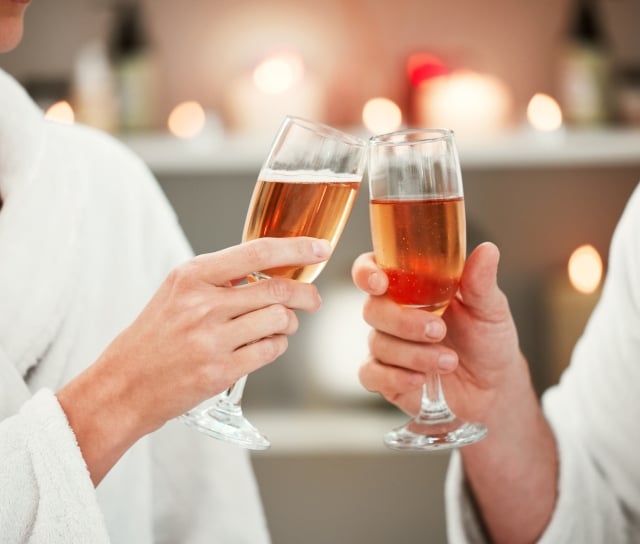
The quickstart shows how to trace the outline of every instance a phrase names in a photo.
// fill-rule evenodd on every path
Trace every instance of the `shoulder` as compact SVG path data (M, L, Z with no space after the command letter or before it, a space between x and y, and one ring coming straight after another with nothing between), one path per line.
M152 240L161 238L157 245L169 245L172 239L181 247L185 246L183 233L176 214L157 180L144 161L123 143L110 134L84 125L61 125L48 122L46 153L50 156L42 164L49 164L67 178L76 193L81 194L86 218L93 225L100 225L111 232L112 238L118 234L132 242L138 237L142 243L151 244Z
M148 212L154 209L164 214L174 215L156 178L144 161L123 143L113 136L102 131L81 124L65 125L48 122L46 128L46 153L49 157L42 162L68 174L70 183L74 184L76 188L106 205L111 201L123 211L126 209L143 208Z
M94 170L104 168L108 172L126 170L136 171L152 177L151 173L141 158L117 138L105 132L82 124L64 125L53 122L46 122L46 130L48 145L60 155L69 160L76 162L83 162L92 165Z

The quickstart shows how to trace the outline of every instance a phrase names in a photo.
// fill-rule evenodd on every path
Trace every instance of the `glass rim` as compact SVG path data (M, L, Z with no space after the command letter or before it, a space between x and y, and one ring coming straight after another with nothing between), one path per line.
M293 123L306 129L315 131L320 133L321 135L331 137L347 144L360 147L365 147L368 143L363 139L321 122L308 119L293 115L286 115L283 124L283 129L286 123L287 125Z
M369 142L371 145L380 146L418 145L426 143L431 143L451 139L455 134L452 129L444 128L410 128L377 135L370 137ZM419 136L424 134L424 137L418 137L414 139L408 138L411 136Z

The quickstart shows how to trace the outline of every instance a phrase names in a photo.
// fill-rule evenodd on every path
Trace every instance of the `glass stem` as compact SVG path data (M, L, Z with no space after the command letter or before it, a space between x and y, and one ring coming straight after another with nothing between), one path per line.
M422 388L421 408L417 418L420 422L439 422L451 420L454 416L447 404L444 397L440 380L439 373L432 372L427 374L427 378Z
M219 401L218 406L222 408L229 413L235 414L239 414L242 412L241 403L242 398L247 379L247 375L245 375L232 385L226 392Z

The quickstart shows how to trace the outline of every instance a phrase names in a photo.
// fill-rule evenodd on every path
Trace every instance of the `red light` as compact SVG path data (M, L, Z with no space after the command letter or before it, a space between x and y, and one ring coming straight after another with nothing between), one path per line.
M407 61L407 74L412 85L417 87L423 82L432 78L447 74L449 70L439 58L429 53L417 53L411 55Z

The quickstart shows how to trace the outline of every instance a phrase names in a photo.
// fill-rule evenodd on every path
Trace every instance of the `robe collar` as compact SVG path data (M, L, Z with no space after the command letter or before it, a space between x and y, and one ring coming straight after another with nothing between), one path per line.
M58 125L44 119L43 113L14 79L0 69L0 192L4 201L0 214L0 354L10 361L24 377L40 360L54 340L69 306L77 276L80 224L85 183L80 183L83 174L80 162L75 159L70 131L73 127Z

